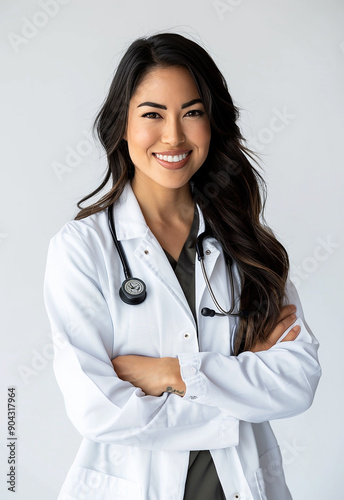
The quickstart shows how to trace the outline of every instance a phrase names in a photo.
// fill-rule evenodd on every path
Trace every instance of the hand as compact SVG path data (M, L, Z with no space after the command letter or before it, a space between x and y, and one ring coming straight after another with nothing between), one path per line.
M136 355L124 355L113 358L112 362L114 369L119 378L130 383L136 387L140 387L146 395L161 396L163 392L172 392L182 396L185 394L186 388L185 384L181 377L179 362L177 358L158 358Z
M271 348L278 340L281 336L292 324L297 318L295 314L297 308L291 304L282 307L280 315L276 326L268 338L267 342L262 342L258 340L254 346L251 350L251 352L255 352L267 350ZM281 342L288 341L294 341L302 329L297 325L289 331L287 335L283 338Z

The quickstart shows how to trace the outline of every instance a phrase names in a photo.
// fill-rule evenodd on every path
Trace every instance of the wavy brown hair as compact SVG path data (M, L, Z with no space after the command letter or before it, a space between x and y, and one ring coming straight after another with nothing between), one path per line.
M254 153L244 145L244 139L238 126L239 110L234 104L224 77L209 54L199 44L176 33L161 33L135 40L126 51L117 68L107 96L94 122L93 129L107 153L108 167L103 181L98 188L77 203L80 211L74 219L78 220L105 209L119 198L127 181L133 178L135 170L128 151L127 143L123 138L126 126L130 99L144 77L153 69L172 66L187 68L194 79L211 124L211 139L208 156L203 164L190 181L191 189L194 199L199 205L206 221L225 250L237 262L241 279L240 310L250 311L246 318L241 316L234 343L234 355L251 349L257 340L265 341L277 323L284 296L289 266L288 253L266 225L263 214L266 198L266 183L252 163L258 164ZM80 204L100 192L111 179L112 188L96 202L84 208Z

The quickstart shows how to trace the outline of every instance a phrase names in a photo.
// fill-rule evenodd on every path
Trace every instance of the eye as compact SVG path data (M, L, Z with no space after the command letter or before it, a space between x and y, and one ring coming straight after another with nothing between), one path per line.
M144 113L146 114L142 115L142 117L146 117L149 118L154 119L158 116L161 116L158 113L154 112L147 112L149 113ZM155 116L152 116L153 115Z
M205 113L204 111L200 110L189 110L191 111L187 112L185 116L194 117L200 117L204 115ZM151 119L155 119L161 116L156 112L148 112L141 116L143 117Z
M191 113L193 114L189 116L203 116L205 113L201 110L192 110L190 111L186 114L186 116L190 114Z

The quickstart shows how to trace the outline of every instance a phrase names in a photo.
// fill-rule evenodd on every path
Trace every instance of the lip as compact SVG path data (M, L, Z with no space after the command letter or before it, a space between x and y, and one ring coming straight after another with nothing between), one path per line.
M153 155L158 163L165 168L171 170L177 170L183 168L189 160L190 157L192 153L193 152L189 150L184 152L190 152L186 158L178 162L170 162L159 159L154 153ZM159 153L157 154L161 154L163 153ZM178 153L181 154L183 153Z
M155 152L153 153L154 155L158 154L165 155L178 155L190 152L192 150L186 149L183 149L179 150L171 150L159 152Z

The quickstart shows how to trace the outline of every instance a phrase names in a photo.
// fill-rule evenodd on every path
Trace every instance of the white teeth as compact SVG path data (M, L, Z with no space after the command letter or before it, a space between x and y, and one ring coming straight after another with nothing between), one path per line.
M175 156L170 155L166 155L156 154L156 157L162 160L170 162L178 162L184 159L188 156L188 153L183 153L185 154L177 155L173 155Z

